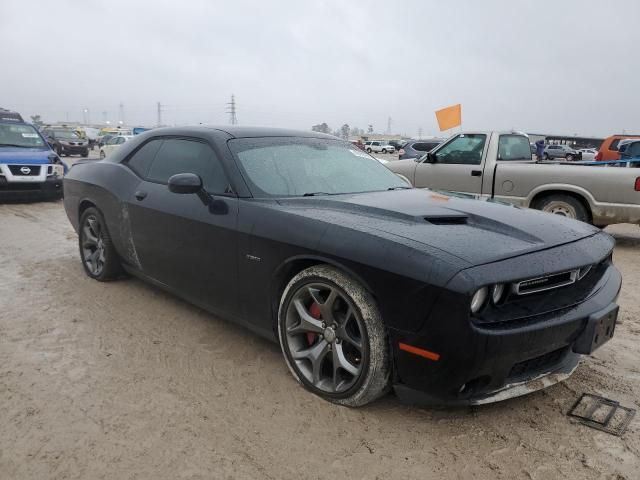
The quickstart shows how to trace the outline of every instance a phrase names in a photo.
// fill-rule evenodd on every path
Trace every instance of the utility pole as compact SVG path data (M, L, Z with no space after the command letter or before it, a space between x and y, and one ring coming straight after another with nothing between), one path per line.
M228 106L227 111L230 115L230 121L231 125L235 125L239 122L237 122L236 109L235 97L232 93L231 98L231 102L226 104Z
M388 117L387 128L387 134L390 135L391 133L392 118L390 117Z
M159 128L162 124L162 115L163 107L161 103L162 102L157 102L157 125Z
M124 106L123 102L120 102L119 105L119 123L122 125L124 125L125 121L124 112Z

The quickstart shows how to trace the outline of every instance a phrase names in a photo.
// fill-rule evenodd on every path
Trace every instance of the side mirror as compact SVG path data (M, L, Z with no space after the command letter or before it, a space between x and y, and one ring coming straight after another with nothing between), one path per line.
M427 163L432 163L432 164L437 162L437 157L436 153L430 152L428 152L424 158Z
M180 173L170 177L168 181L168 188L172 193L181 194L196 194L202 191L203 189L202 179L198 175L191 173Z

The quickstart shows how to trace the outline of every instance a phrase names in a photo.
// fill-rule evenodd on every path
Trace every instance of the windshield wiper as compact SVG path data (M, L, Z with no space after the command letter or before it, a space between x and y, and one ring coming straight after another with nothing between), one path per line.
M405 186L399 186L395 187L391 187L387 188L388 191L395 190L410 189L413 187Z
M304 197L317 196L327 195L331 195L331 193L323 192L309 192L303 194Z

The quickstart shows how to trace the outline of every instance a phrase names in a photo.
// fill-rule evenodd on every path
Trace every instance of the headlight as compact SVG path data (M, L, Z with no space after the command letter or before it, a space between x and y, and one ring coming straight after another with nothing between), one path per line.
M482 287L476 292L472 298L471 303L471 312L476 313L483 307L488 296L488 291L489 291L488 287Z
M498 304L502 299L504 295L505 289L505 285L503 284L496 284L492 287L491 292L492 296L492 300L494 304Z
M55 164L57 165L53 165L53 174L58 177L63 177L64 175L64 167L63 165Z

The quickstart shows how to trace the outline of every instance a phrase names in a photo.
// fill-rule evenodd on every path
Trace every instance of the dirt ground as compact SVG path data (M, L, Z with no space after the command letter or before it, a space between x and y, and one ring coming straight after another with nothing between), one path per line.
M615 338L583 362L570 380L529 396L483 407L431 410L401 405L392 394L366 408L356 410L334 406L304 391L290 376L277 346L134 279L102 284L86 278L79 262L76 237L59 202L0 206L0 479L289 479L312 478L387 479L391 478L528 479L640 479L640 414L621 438L574 423L564 414L583 391L600 394L634 408L640 407L640 227L623 225L608 229L618 240L614 261L623 272L622 315Z

